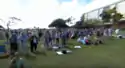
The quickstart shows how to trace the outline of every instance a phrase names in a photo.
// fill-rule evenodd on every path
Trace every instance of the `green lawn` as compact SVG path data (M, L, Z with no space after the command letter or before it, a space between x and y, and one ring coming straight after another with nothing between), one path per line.
M73 53L71 54L60 56L56 55L55 53L51 51L47 52L47 56L41 55L37 55L37 57L33 59L34 58L27 59L27 60L33 68L125 68L125 40L111 39L106 41L105 45L93 46L90 47L92 48L86 47L85 48L82 44L83 48L81 49L73 49ZM0 68L7 68L8 64L8 60L6 59L0 59ZM74 41L76 40L70 40L69 43L69 45L82 45L76 42Z

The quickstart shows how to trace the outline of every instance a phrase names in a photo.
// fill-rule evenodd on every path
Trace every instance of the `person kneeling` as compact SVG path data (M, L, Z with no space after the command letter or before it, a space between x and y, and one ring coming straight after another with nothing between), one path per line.
M18 52L15 52L14 56L11 58L10 64L9 68L24 68L24 63L23 58L20 57Z

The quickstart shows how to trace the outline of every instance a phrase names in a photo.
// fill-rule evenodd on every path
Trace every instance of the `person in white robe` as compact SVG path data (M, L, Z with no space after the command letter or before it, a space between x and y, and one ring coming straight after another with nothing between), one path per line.
M116 29L115 31L116 35L120 35L119 34L120 29Z

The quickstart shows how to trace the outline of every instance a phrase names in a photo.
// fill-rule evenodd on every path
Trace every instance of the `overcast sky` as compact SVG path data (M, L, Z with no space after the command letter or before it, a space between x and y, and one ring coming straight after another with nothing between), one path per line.
M48 23L49 25L53 20L57 18L61 18L65 19L71 16L72 16L77 19L76 20L76 21L79 20L81 15L85 12L87 12L94 9L98 8L102 6L104 6L108 4L110 4L114 2L118 1L120 0L0 0L0 18L6 21L8 20L8 17L14 16L18 18L22 19L22 22L18 22L18 23L12 25L11 28L23 28L34 27L34 26L43 28L47 28L48 27ZM5 23L2 23L0 20L0 22L4 27L5 25Z

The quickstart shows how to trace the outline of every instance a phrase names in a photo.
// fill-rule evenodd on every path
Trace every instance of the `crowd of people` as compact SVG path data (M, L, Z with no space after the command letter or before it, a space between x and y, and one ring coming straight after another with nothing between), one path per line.
M104 42L104 38L108 37L108 38L113 36L113 32L115 32L118 36L119 31L117 28L115 31L111 28L86 28L84 29L70 29L56 30L58 29L41 30L37 29L24 31L25 30L13 30L9 33L11 34L6 34L7 40L9 42L10 46L10 55L13 56L18 52L19 53L28 54L29 52L29 51L34 54L37 50L38 45L44 46L45 49L49 50L53 48L53 46L56 46L60 48L64 48L68 47L68 44L67 44L70 39L72 39L77 40L75 41L84 45L88 45L95 44L93 45L103 44Z
M113 32L113 29L109 28L99 28L93 29L95 28L90 28L88 29L77 29L79 30L73 29L57 30L56 29L50 30L43 30L45 31L37 30L31 30L25 31L21 30L23 31L15 30L11 31L11 35L9 39L10 45L10 50L11 52L24 51L22 52L27 53L29 51L28 48L28 43L30 46L30 52L34 53L37 49L38 44L41 43L43 44L46 49L50 49L54 46L59 46L60 48L63 47L67 47L67 43L69 39L74 39L74 38L78 40L76 41L86 45L93 44L103 43L102 37L107 36L112 36ZM8 35L7 36L8 38Z

